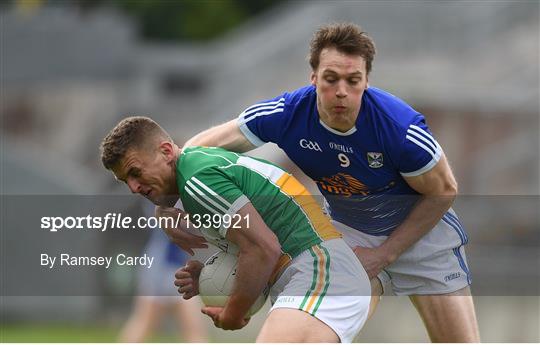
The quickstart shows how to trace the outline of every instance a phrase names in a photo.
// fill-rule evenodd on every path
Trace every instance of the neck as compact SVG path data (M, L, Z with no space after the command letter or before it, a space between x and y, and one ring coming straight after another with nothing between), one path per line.
M354 127L354 123L353 125L342 125L330 124L322 119L321 119L327 126L333 129L342 133L346 133L347 132Z
M174 161L175 165L182 152L181 148L179 148L175 143L173 149L174 149L173 153L174 157Z
M172 163L172 173L174 177L174 181L173 182L175 187L174 190L175 198L171 199L173 200L168 200L168 205L166 206L173 207L179 197L180 192L179 194L178 186L176 182L177 167L179 158L182 152L182 151L176 144L172 144L174 145L174 150L173 154L174 160Z
M350 121L343 121L339 122L335 121L329 121L329 119L322 116L319 116L320 119L324 124L333 129L340 132L345 133L353 128L355 125L358 115L357 115Z

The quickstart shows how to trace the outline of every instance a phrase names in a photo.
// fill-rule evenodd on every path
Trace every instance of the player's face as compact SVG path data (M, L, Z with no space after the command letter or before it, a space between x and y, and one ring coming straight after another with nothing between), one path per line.
M165 147L162 145L157 149L152 149L128 150L123 159L112 169L117 179L126 183L132 193L136 193L140 194L157 205L172 206L178 197L178 189L176 183L176 177L175 170L176 164L174 154L170 149L170 144Z
M312 72L311 79L312 84L316 87L317 95L317 105L320 118L326 124L332 128L340 131L345 132L354 127L358 115L360 110L362 95L367 86L368 81L365 61L363 57L355 55L348 55L338 51L334 48L326 48L321 51L319 67L316 71Z

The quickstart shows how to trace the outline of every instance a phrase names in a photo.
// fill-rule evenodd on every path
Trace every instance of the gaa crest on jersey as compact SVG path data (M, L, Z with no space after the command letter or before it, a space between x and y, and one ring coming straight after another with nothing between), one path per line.
M367 152L367 158L369 167L374 168L381 168L383 165L383 154L379 152Z
M309 141L305 139L301 139L299 142L301 148L322 152L322 150L319 145L316 141Z

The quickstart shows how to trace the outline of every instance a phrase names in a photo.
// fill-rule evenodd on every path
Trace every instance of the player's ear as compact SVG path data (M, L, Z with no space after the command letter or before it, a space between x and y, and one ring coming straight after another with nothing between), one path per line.
M167 160L167 162L174 160L174 146L171 142L167 141L163 141L162 143L161 141L159 148L160 152L164 155Z
M311 85L316 86L317 77L315 71L312 71L310 77Z

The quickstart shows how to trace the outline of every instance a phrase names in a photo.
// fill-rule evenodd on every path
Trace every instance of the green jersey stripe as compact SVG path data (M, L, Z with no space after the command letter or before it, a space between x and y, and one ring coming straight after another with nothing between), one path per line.
M230 203L214 191L207 186L201 181L198 178L194 176L190 179L193 181L203 188L203 189L207 191L213 196L217 199L228 209L231 207L231 203Z
M227 213L228 209L230 205L226 208L221 205L216 201L211 198L208 194L206 194L200 190L193 184L192 185L191 181L187 181L186 184L188 186L201 197L218 209L223 213Z
M201 200L191 191L187 185L186 185L185 189L192 198L196 201L202 206L206 208L208 210L213 214L222 214L216 210L209 205L205 202Z

